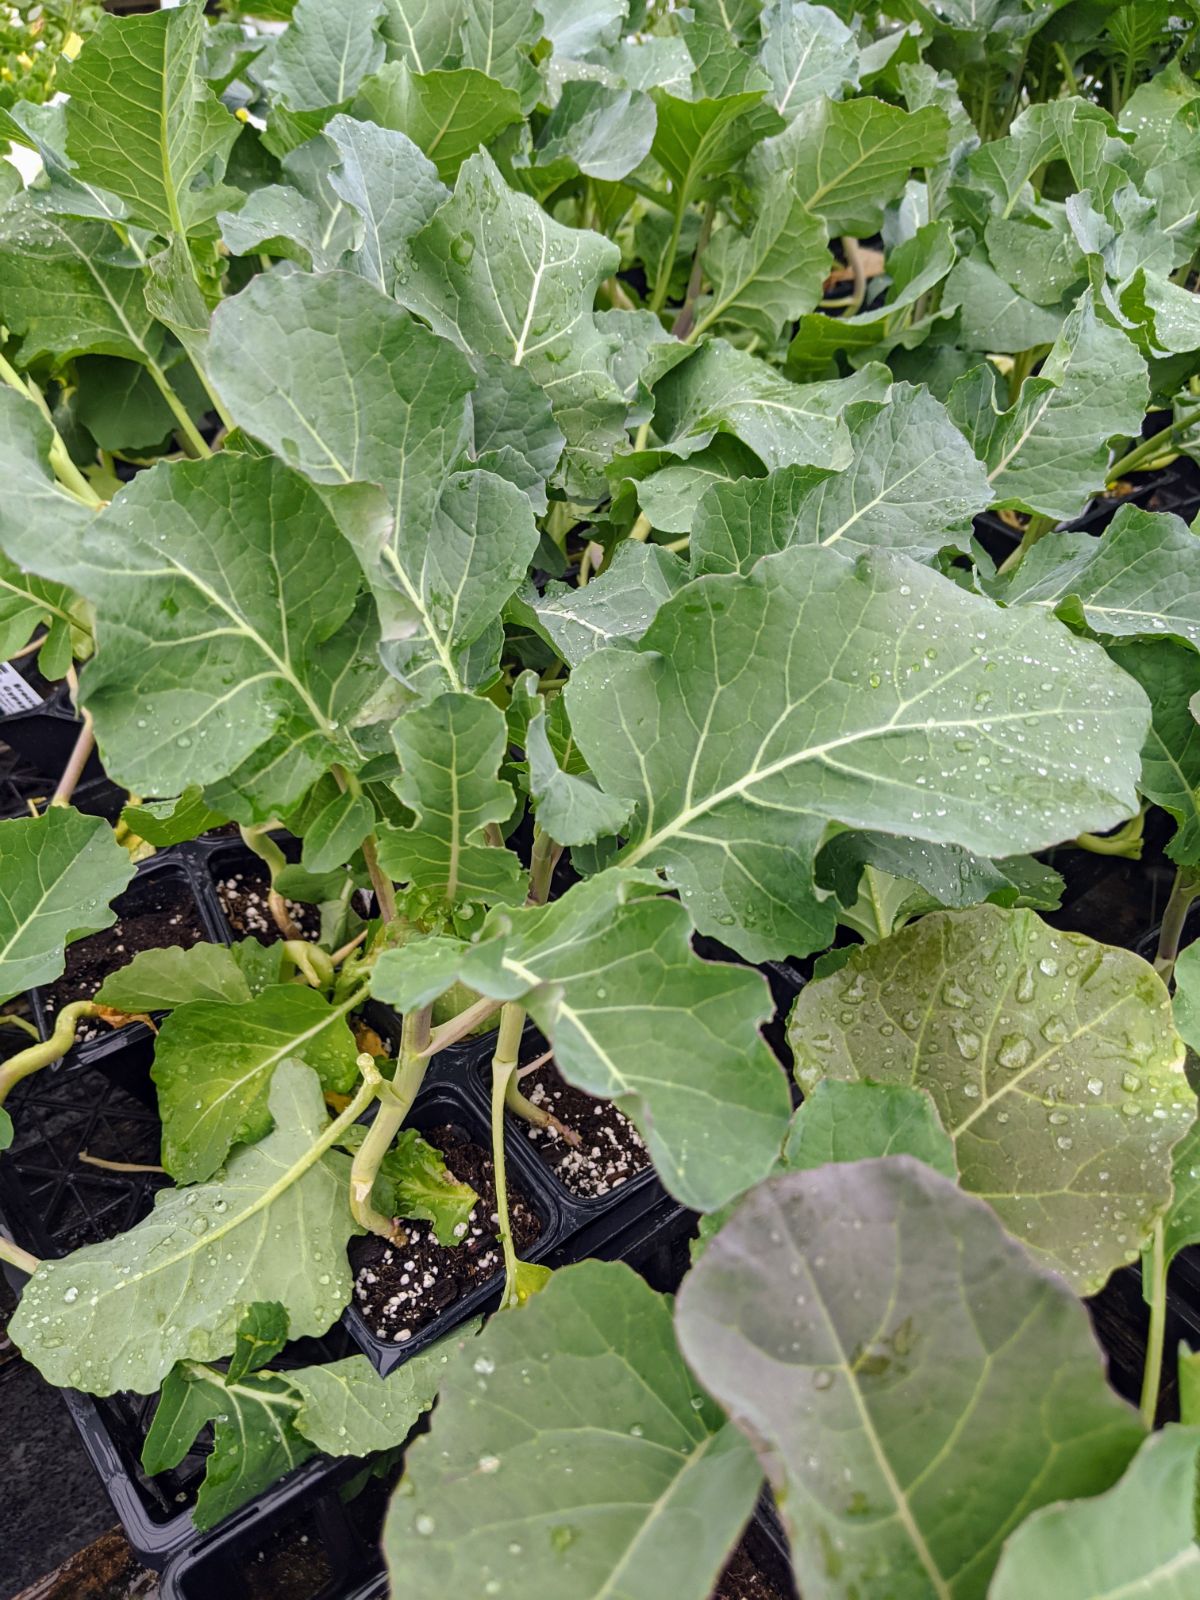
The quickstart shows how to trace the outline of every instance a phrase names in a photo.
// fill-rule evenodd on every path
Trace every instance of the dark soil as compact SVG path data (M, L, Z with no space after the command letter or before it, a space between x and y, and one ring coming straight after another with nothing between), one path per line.
M374 1234L351 1245L352 1262L356 1270L355 1296L360 1311L375 1336L400 1344L480 1284L486 1283L502 1271L503 1258L496 1232L496 1197L491 1153L474 1143L462 1128L449 1124L422 1131L424 1138L441 1150L455 1178L470 1185L479 1196L461 1245L439 1245L430 1223L405 1220L406 1244L390 1244ZM509 1175L510 1217L517 1254L523 1257L541 1233L542 1221Z
M191 947L208 937L199 910L184 880L169 873L154 873L137 880L114 904L119 917L112 927L68 947L64 975L41 992L48 1017L69 1001L92 998L108 975L124 966L140 951L171 946ZM96 1037L108 1031L99 1021L80 1028L78 1040Z
M586 1198L600 1197L621 1186L650 1163L646 1148L632 1123L610 1101L598 1099L567 1084L551 1061L521 1080L521 1092L536 1105L543 1106L583 1140L581 1147L573 1148L556 1130L525 1127L530 1142L542 1159L573 1194Z
M243 1574L245 1600L310 1600L323 1593L335 1575L321 1540L293 1527L281 1531L245 1563Z
M761 1573L743 1547L739 1546L729 1561L710 1600L784 1600L784 1594Z
M271 915L268 905L270 877L264 865L254 862L238 865L215 877L215 888L226 918L235 937L240 938L250 936L265 944L273 943L282 936ZM320 931L320 914L317 907L289 900L285 902L293 921L299 926L305 939L318 939Z

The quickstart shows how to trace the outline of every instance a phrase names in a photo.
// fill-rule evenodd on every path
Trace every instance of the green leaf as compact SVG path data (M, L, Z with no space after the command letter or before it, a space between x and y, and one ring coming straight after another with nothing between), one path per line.
M651 155L671 181L673 198L680 213L689 202L705 197L719 179L744 157L761 130L760 124L747 114L764 99L761 90L690 100L656 89L651 93L657 112L657 125Z
M619 641L632 641L642 636L662 603L681 588L687 576L680 559L660 547L638 541L624 541L618 545L608 568L582 588L550 582L540 596L530 589L509 605L509 613L538 632L573 667L594 651Z
M848 380L797 386L763 361L718 339L709 339L684 363L673 368L656 386L655 433L663 444L685 459L710 444L718 432L731 432L751 447L770 471L793 463L838 468L849 463L852 451L842 414L853 401L883 398L887 392L887 370L876 366Z
M219 182L240 125L199 75L200 54L207 28L203 5L196 0L173 9L144 15L105 18L61 79L67 92L67 153L74 164L73 177L105 188L124 202L132 218L164 236L184 235L211 219L232 193Z
M85 816L69 808L51 807L41 816L0 821L0 880L4 885L0 900L0 1002L58 977L65 968L64 946L112 925L116 917L109 904L129 883L135 872L129 854L117 844L104 818Z
M460 34L461 65L484 73L507 87L521 91L523 100L537 79L529 54L538 41L541 31L540 17L530 0L462 0Z
M392 787L416 818L413 827L380 832L379 861L389 876L418 888L450 906L465 903L520 903L527 890L526 877L515 855L485 842L486 826L508 820L514 806L513 788L497 776L507 743L504 714L489 701L464 694L445 694L405 715L393 727L393 740L404 774Z
M531 197L510 191L490 155L481 150L463 164L453 196L408 246L408 262L396 291L402 302L466 352L496 355L525 370L546 390L567 446L563 477L570 492L585 495L602 481L602 464L623 434L625 406L607 368L613 344L601 334L592 311L596 289L619 265L617 246L589 231L564 227L544 212Z
M345 274L295 276L260 276L239 296L223 304L215 319L210 361L212 374L236 419L314 481L331 485L381 485L329 496L329 503L362 563L380 611L385 651L391 670L425 693L462 688L470 667L466 652L480 639L522 577L538 540L529 502L514 486L487 472L452 472L467 443L473 368L465 357L364 281ZM309 397L300 420L291 397L303 391Z
M447 195L432 165L410 138L340 114L324 128L324 136L339 160L329 173L330 190L358 217L361 231L347 263L389 297L396 287L397 262L407 241L427 222Z
M458 37L464 14L473 0L388 0L381 31L389 47L389 53L419 72L429 71L443 64L458 48Z
M287 1313L279 1302L256 1301L247 1306L237 1330L235 1348L227 1367L227 1382L234 1383L267 1364L286 1344L289 1330Z
M48 463L54 439L50 424L29 398L8 387L0 387L0 466L4 470L5 493L0 499L0 546L17 567L28 573L32 565L22 557L32 545L44 548L74 543L95 513L61 487Z
M711 299L701 303L696 329L701 332L714 324L740 326L769 344L777 338L785 323L791 323L818 303L831 263L824 225L808 211L786 175L779 174L757 193L754 223L745 231L728 225L716 231L704 255L705 270L712 286Z
M73 641L80 630L80 621L71 610L77 604L67 587L26 573L0 553L0 661L11 657L31 639L37 627L43 624L49 631L38 656L44 676L62 677L62 669L55 673L47 671L46 649L65 648L67 663L71 658Z
M656 107L646 94L586 80L574 80L565 84L560 98L540 132L535 145L533 174L547 193L577 172L602 181L617 181L635 170L648 155L657 127Z
M833 551L806 545L762 559L749 575L697 579L663 606L636 649L596 651L573 672L565 698L584 758L607 793L639 802L624 861L663 869L701 928L754 960L823 948L833 933L833 911L813 896L812 861L828 822L889 831L997 857L1035 849L1082 829L1110 827L1136 809L1134 785L1148 716L1143 695L1099 650L1032 612L1002 611L904 557L873 551L852 563Z
M1083 1293L1093 1293L1141 1242L1170 1202L1171 1149L1195 1118L1196 1102L1182 1070L1184 1054L1161 980L1141 957L1073 933L1057 934L1030 911L981 906L965 912L936 912L881 943L857 949L839 972L808 986L797 1000L788 1028L802 1087L829 1077L903 1083L928 1090L955 1145L962 1188L986 1198L1011 1232ZM1114 1222L1098 1228L1097 1215Z
M714 1209L771 1169L789 1114L784 1082L757 1029L771 1011L761 976L745 968L703 961L690 950L690 920L678 902L663 898L636 875L610 871L577 884L550 906L491 912L475 943L431 939L378 957L371 992L403 1009L430 1001L457 978L494 999L521 999L554 1049L556 1065L567 1081L593 1095L612 1099L634 1121L668 1190L684 1203L701 1210Z
M1008 908L1022 903L1040 909L1058 909L1063 889L1062 877L1029 855L991 861L952 845L934 845L878 833L840 832L823 847L817 866L818 883L832 888L847 911L856 904L864 871L869 871L875 883L881 875L897 884L904 920L940 907L962 909L987 901ZM872 926L867 936L883 937L894 928ZM848 915L841 920L857 925Z
M95 997L100 1003L130 1014L171 1009L191 1001L201 1000L222 1005L235 1005L250 1001L251 995L245 977L227 946L201 943L185 949L178 946L138 951L127 965L107 975Z
M771 104L789 122L808 103L824 95L837 101L845 90L858 86L858 51L853 33L831 9L799 0L769 0L762 13L763 40L758 55L772 82Z
M1184 1424L1191 1427L1197 1426L1200 1418L1200 1352L1192 1352L1181 1342L1179 1347L1177 1364L1181 1419Z
M1163 807L1178 822L1178 829L1166 852L1177 864L1200 865L1200 727L1190 710L1190 700L1200 689L1200 658L1194 650L1166 641L1123 646L1111 651L1113 659L1141 685L1151 702L1152 722L1143 751L1143 765L1139 788L1144 797Z
M1061 310L1049 309L1028 298L1001 278L992 268L980 250L960 258L945 281L944 301L958 306L961 343L968 349L986 353L1015 353L1058 340L1064 331L1064 319Z
M332 1006L318 991L301 985L282 984L239 1002L198 999L179 1005L161 1025L152 1069L163 1127L161 1161L180 1184L209 1179L225 1161L233 1145L259 1141L272 1125L275 1100L271 1085L281 1063L300 1063L314 1070L326 1092L349 1093L357 1080L357 1045L345 1018L349 1005Z
M523 740L529 772L529 788L538 826L556 842L569 845L588 844L617 833L628 820L630 806L603 793L587 773L569 770L577 751L567 728L568 752L557 751L550 733L544 698L536 693L536 674L526 673L514 692L514 702L520 693L527 699L528 719ZM556 707L563 707L560 696L555 702ZM559 765L565 754L566 765Z
M1193 1123L1174 1149L1172 1163L1173 1197L1164 1221L1164 1270L1169 1269L1170 1264L1181 1251L1200 1242L1200 1123ZM1143 1282L1148 1285L1151 1280L1143 1252Z
M385 1217L431 1221L439 1243L451 1247L461 1243L472 1211L480 1198L470 1186L457 1180L447 1166L442 1151L422 1138L415 1128L403 1128L383 1156L371 1189L372 1205ZM364 1124L354 1124L342 1140L343 1147L355 1152L368 1134Z
M1196 1513L1200 1427L1173 1427L1147 1438L1117 1485L1102 1495L1045 1508L1028 1518L1008 1540L989 1593L989 1600L1025 1600L1039 1588L1059 1600L1110 1600L1137 1595L1149 1600L1188 1600L1200 1582L1200 1551Z
M538 11L542 18L543 36L550 41L557 56L580 57L615 43L627 19L631 0L539 0Z
M60 537L49 545L34 526L5 539L9 553L34 570L69 583L95 605L99 650L83 673L82 688L109 774L138 793L168 794L230 774L252 754L279 761L283 749L304 763L294 774L277 778L272 804L285 804L334 759L359 760L346 731L383 675L369 664L376 638L357 600L361 578L332 519L314 488L276 461L223 452L206 461L164 463L140 475L67 546Z
M453 183L464 160L479 148L487 148L506 127L521 120L520 95L482 72L469 68L420 72L394 59L361 83L353 111L385 128L403 132L430 158L444 182Z
M925 390L897 383L885 404L869 400L847 407L842 417L854 454L851 464L835 474L820 466L783 467L763 479L745 479L709 489L697 509L689 548L693 574L749 571L760 558L797 543L840 544L847 552L872 547L893 548L917 557L931 555L945 545L968 537L972 518L988 504L991 494L982 468L940 404Z
M351 859L375 824L374 808L365 796L348 792L337 794L317 815L304 831L302 858L302 866L307 873L318 875L334 871Z
M277 1068L269 1097L274 1129L258 1144L233 1153L222 1179L194 1188L160 1190L151 1215L117 1238L83 1248L59 1260L43 1261L25 1288L9 1327L12 1338L50 1382L97 1394L154 1392L178 1359L213 1360L235 1349L241 1306L253 1300L276 1300L284 1306L293 1338L325 1333L350 1298L351 1275L345 1249L354 1227L346 1201L349 1161L319 1143L327 1122L318 1076L296 1061Z
M444 1345L439 1344L412 1357L384 1380L364 1355L355 1355L336 1362L290 1370L284 1376L301 1400L294 1426L327 1456L364 1455L402 1445L420 1416L432 1405L450 1360ZM470 1327L459 1335L460 1340L472 1331Z
M0 1152L10 1147L14 1136L13 1124L7 1111L0 1107Z
M1173 1006L1175 1024L1186 1044L1195 1052L1200 1054L1200 941L1187 946L1178 957L1174 972L1175 988Z
M705 1600L754 1505L760 1471L746 1443L697 1389L676 1347L668 1303L621 1263L586 1262L563 1269L518 1311L499 1315L448 1359L431 1433L408 1451L405 1484L392 1502L383 1543L395 1592L485 1594L487 1583L508 1572L517 1544L522 1586L528 1594L582 1600L601 1594L669 1593L673 1600Z
M385 45L376 28L385 9L384 0L297 0L290 24L274 42L266 62L265 84L292 111L316 110L342 104L351 98L363 79L383 65Z
M981 1600L1005 1540L1032 1509L1058 1499L1096 1494L1116 1481L1144 1432L1134 1412L1109 1389L1085 1310L1061 1280L1036 1268L985 1207L958 1192L949 1180L907 1155L787 1174L765 1184L744 1201L684 1282L676 1308L676 1330L688 1364L755 1444L774 1487L789 1535L797 1583L808 1600L830 1600L868 1590L882 1571L895 1600Z
M228 819L207 806L199 786L191 785L176 799L133 803L122 807L121 820L133 834L159 849L197 838L202 834L223 824Z
M846 1163L874 1157L908 1154L953 1181L958 1177L953 1143L939 1122L932 1098L922 1090L897 1084L848 1082L829 1078L814 1085L794 1117L783 1151L783 1165L787 1170L804 1171L815 1169L831 1162Z
M18 364L25 368L46 357L56 365L91 351L154 365L163 348L164 332L147 311L143 293L145 271L134 255L119 246L106 222L68 219L40 213L24 195L0 216L0 287L8 330L20 339Z
M1148 395L1144 363L1125 334L1098 321L1089 297L1083 297L1065 321L1062 332L1037 375L1024 381L1015 404L1005 412L997 402L995 369L989 365L974 368L955 384L947 401L950 414L986 466L997 504L1059 519L1076 515L1089 494L1104 486L1110 437L1139 433Z
M784 132L759 144L747 166L753 183L762 184L775 171L791 173L793 185L808 209L824 219L831 233L870 237L881 225L885 204L900 195L913 167L930 167L945 155L949 122L944 110L930 105L910 114L869 96L837 102L822 96L805 104Z
M1035 605L1056 609L1067 621L1081 623L1098 633L1119 637L1174 635L1200 650L1200 540L1179 517L1123 505L1100 537L1059 533L1036 544L998 595L1008 604Z

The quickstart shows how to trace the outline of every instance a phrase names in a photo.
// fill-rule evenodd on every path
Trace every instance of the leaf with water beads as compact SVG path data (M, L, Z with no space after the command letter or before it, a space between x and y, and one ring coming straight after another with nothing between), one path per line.
M1135 954L1050 928L1032 912L984 905L968 911L935 913L877 945L858 947L839 971L808 986L797 999L788 1027L799 1082L806 1090L827 1077L905 1083L929 1092L954 1143L962 1188L987 1199L1011 1232L1085 1294L1098 1289L1114 1269L1136 1259L1140 1244L1171 1199L1171 1150L1195 1118L1196 1101L1183 1072L1183 1051L1162 980Z

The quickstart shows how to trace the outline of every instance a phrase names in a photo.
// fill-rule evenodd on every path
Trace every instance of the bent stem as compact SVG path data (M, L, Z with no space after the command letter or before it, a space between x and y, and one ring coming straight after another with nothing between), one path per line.
M24 1049L8 1059L0 1068L0 1107L17 1083L58 1059L74 1044L78 1024L82 1019L101 1015L101 1007L92 1001L77 1001L69 1004L58 1014L53 1031L47 1039Z
M1153 1427L1156 1416L1164 1351L1166 1307L1166 1269L1163 1219L1159 1218L1154 1227L1150 1255L1151 1274L1150 1297L1150 1320L1140 1402L1141 1416L1147 1428Z
M1032 515L1023 533L1019 545L1004 559L997 571L1002 574L1015 570L1031 548L1055 528L1056 524L1052 518L1039 515Z
M525 1008L517 1002L508 1002L502 1008L497 1042L492 1062L491 1123L492 1149L500 1238L505 1264L505 1286L500 1309L512 1308L520 1303L517 1278L519 1264L512 1239L507 1190L504 1138L504 1112L508 1088L517 1068L519 1047L525 1020Z
M93 720L90 712L83 709L81 725L69 758L49 803L51 807L68 807L89 758L95 747L95 737Z
M355 1220L368 1231L394 1242L399 1237L394 1219L384 1217L371 1203L372 1189L381 1163L403 1123L421 1087L428 1064L430 1006L406 1014L403 1024L400 1049L395 1073L390 1083L380 1078L372 1063L380 1103L376 1115L352 1161L350 1184L350 1207Z
M254 827L239 824L238 831L244 845L262 861L268 870L271 885L268 894L268 909L279 931L287 941L301 941L304 932L291 917L284 898L275 888L276 877L287 865L286 857L277 843L269 837L269 830L278 824L270 823Z
M468 1036L472 1031L502 1008L502 1002L484 997L432 1031L429 1044L423 1053L426 1058L431 1057Z
M1164 982L1169 984L1178 955L1186 918L1192 902L1200 892L1200 874L1195 869L1181 866L1177 870L1162 920L1158 945L1153 966Z
M324 990L333 984L335 973L333 959L318 946L301 938L282 941L282 950L309 985L319 990Z
M1109 834L1081 833L1072 841L1075 846L1095 854L1141 860L1144 838L1145 807L1138 814Z
M31 1277L41 1264L40 1260L22 1249L4 1235L0 1233L0 1261L8 1263Z

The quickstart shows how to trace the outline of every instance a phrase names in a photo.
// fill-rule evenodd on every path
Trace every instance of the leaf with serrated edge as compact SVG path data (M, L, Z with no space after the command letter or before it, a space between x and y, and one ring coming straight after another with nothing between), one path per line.
M1200 1427L1170 1427L1146 1440L1118 1483L1105 1494L1044 1508L1027 1519L1009 1538L990 1588L988 1600L1027 1600L1040 1593L1067 1600L1191 1600L1200 1585L1200 1544L1196 1537L1197 1492L1200 1481Z
M85 816L69 808L50 807L43 816L0 821L0 1003L29 988L52 981L64 971L66 944L112 925L117 917L108 904L128 885L135 871L128 853L117 844L105 819Z
M756 1029L771 1013L761 976L742 967L703 961L690 950L688 917L679 903L662 897L637 874L610 871L577 884L547 907L492 911L475 943L432 939L381 955L374 970L372 993L403 1008L431 1000L458 977L479 992L503 999L521 998L554 1049L556 1065L567 1081L593 1095L611 1098L635 1122L667 1189L686 1204L705 1211L720 1205L771 1169L784 1131L789 1106L780 1072Z
M872 551L852 563L833 550L802 545L762 559L749 575L697 579L664 604L636 648L595 652L575 670L564 694L586 762L606 792L639 802L623 860L665 870L701 928L754 960L821 949L833 935L833 909L814 898L811 861L828 822L884 830L996 857L1040 848L1085 828L1110 827L1136 810L1135 785L1148 713L1143 693L1098 648L1032 612L1003 611L900 555Z
M903 1155L786 1174L764 1184L742 1203L684 1282L676 1307L676 1329L688 1363L755 1444L774 1485L790 1539L797 1583L807 1600L835 1600L870 1589L883 1571L893 1600L982 1600L1005 1539L1030 1511L1055 1499L1096 1494L1115 1482L1144 1435L1136 1414L1108 1388L1086 1311L1062 1280L1037 1268L984 1206L913 1157Z
M622 1263L587 1262L564 1268L517 1313L501 1315L448 1359L431 1433L415 1442L407 1455L405 1487L393 1500L383 1540L395 1593L484 1593L495 1574L507 1573L518 1545L522 1587L529 1595L564 1600L593 1600L599 1596L669 1594L672 1600L705 1600L751 1512L760 1471L746 1443L695 1386L677 1350L668 1304Z
M1183 1051L1162 981L1141 957L1073 933L1057 933L1031 911L984 906L961 912L936 912L878 944L857 948L839 972L806 987L788 1022L798 1081L805 1088L827 1077L906 1083L930 1092L955 1146L962 1188L987 1200L1013 1234L1083 1293L1095 1292L1139 1244L1171 1201L1171 1150L1195 1118L1196 1101L1183 1072Z
M939 403L925 390L897 383L886 403L864 402L847 407L843 416L854 454L850 465L833 475L823 466L783 468L763 479L746 479L709 488L697 509L690 545L693 575L748 570L762 557L799 542L838 545L849 551L874 547L898 549L916 557L930 555L956 538L967 538L972 518L989 504L991 493L982 467Z
M509 614L536 630L573 667L594 651L621 640L634 641L645 632L661 604L680 588L687 574L677 556L659 547L638 541L624 541L617 546L611 565L583 589L551 582L540 596L531 589L510 603Z
M349 1006L334 1007L315 989L287 984L268 987L253 998L234 1004L223 1001L193 1000L177 1007L161 1026L152 1069L163 1127L162 1163L177 1182L190 1183L210 1177L226 1159L232 1145L260 1138L271 1125L271 1081L283 1061L301 1062L317 1072L324 1090L346 1094L357 1080L357 1044L344 1018Z
M470 68L417 72L401 61L391 60L360 85L353 112L383 127L402 131L432 160L443 182L452 183L467 156L490 143L503 129L522 119L519 95L482 72Z
M344 1250L355 1228L346 1201L350 1159L321 1147L327 1119L318 1076L296 1061L276 1067L269 1099L274 1128L259 1144L235 1152L220 1178L198 1187L159 1191L151 1215L115 1239L84 1247L63 1258L42 1263L26 1285L9 1331L25 1356L53 1383L103 1395L125 1389L153 1393L177 1359L215 1360L233 1351L240 1317L238 1307L256 1299L278 1300L287 1311L292 1337L323 1334L336 1320L351 1295L351 1272Z
M376 28L385 10L384 0L336 0L297 0L289 26L277 37L265 58L265 84L293 111L316 110L342 104L353 95L363 78L381 67L386 47Z

